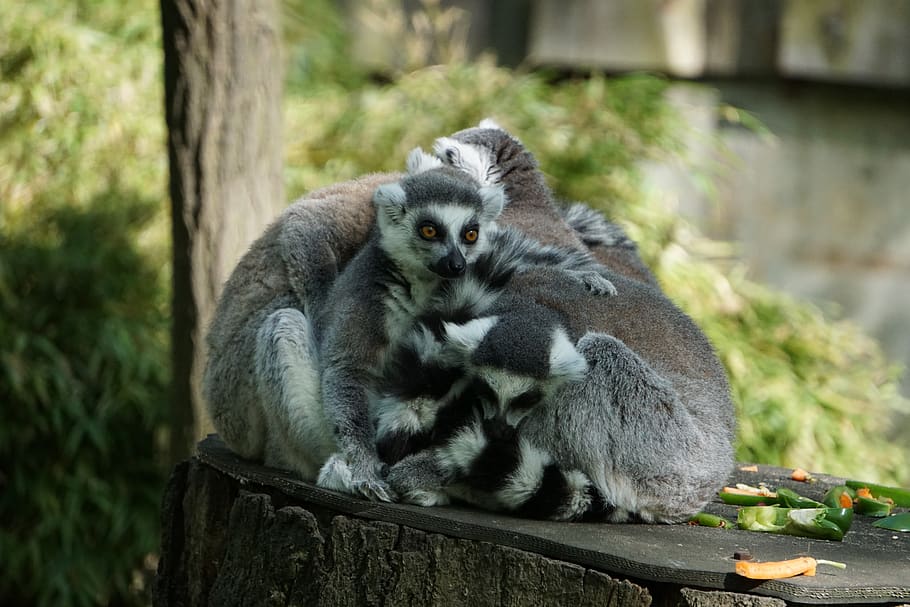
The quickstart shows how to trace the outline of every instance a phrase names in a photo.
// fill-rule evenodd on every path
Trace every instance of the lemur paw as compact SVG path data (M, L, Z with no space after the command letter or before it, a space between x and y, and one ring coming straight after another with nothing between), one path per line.
M403 459L390 467L387 477L390 486L401 495L404 502L410 503L422 506L433 506L449 504L449 497L443 488L445 483L434 454L428 450L416 453Z
M424 507L442 506L450 504L450 498L445 492L438 490L429 490L415 489L402 495L402 502L418 505Z
M591 294L599 296L614 296L618 293L614 284L596 271L579 271L575 273L581 282Z
M568 521L579 520L589 512L595 500L596 489L585 474L577 470L573 470L564 473L566 494L562 506L556 510L550 518L559 521Z
M362 497L375 501L394 502L398 497L387 483L380 478L377 472L361 465L356 472L341 454L334 454L326 462L320 470L317 481L317 486Z

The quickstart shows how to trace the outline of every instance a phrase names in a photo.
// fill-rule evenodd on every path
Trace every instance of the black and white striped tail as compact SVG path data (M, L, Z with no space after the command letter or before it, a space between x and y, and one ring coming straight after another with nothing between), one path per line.
M498 419L486 419L461 429L439 450L440 465L455 479L452 492L456 496L497 511L505 511L531 518L565 521L578 520L609 520L613 510L587 476L578 470L565 470L557 464L547 452L536 447L518 433L517 429Z

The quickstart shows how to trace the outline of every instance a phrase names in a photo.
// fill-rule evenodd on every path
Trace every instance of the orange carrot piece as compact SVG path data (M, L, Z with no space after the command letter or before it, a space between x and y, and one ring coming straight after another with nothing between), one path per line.
M845 492L840 494L838 499L839 501L839 505L843 508L851 508L853 505L853 501L849 495Z
M791 475L791 479L795 481L804 482L809 482L813 477L805 470L801 468L795 468Z
M780 579L792 577L799 575L814 576L816 572L817 560L811 557L801 557L783 561L756 562L750 561L736 561L735 566L735 572L739 575L752 579Z
M874 499L870 490L868 487L862 487L856 490L856 497L863 498Z

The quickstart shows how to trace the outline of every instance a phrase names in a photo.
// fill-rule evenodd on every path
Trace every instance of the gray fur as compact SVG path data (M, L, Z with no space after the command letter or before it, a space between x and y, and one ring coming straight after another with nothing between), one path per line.
M266 353L279 337L269 335L268 320L273 314L283 311L301 313L308 322L324 304L328 290L339 272L362 246L373 223L372 194L380 184L399 180L400 174L377 174L319 190L294 203L271 225L242 258L226 283L207 334L207 357L202 389L214 426L226 443L240 455L280 467L292 466L292 458L276 457L276 440L268 451L269 435L266 411L283 406L276 396L289 390L272 386L276 380L285 384L286 365L281 356ZM311 331L307 329L295 340L300 343L311 341ZM294 469L305 478L315 480L308 467ZM321 450L299 439L298 449Z

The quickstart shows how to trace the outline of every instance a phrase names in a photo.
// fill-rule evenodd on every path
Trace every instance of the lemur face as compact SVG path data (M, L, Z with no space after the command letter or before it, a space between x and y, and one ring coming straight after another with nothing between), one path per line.
M433 275L446 279L458 279L485 249L489 231L495 229L494 221L501 211L503 204L502 189L494 187L481 187L462 179L455 178L439 170L431 170L406 177L400 182L381 186L374 195L382 249L401 267L419 276Z

